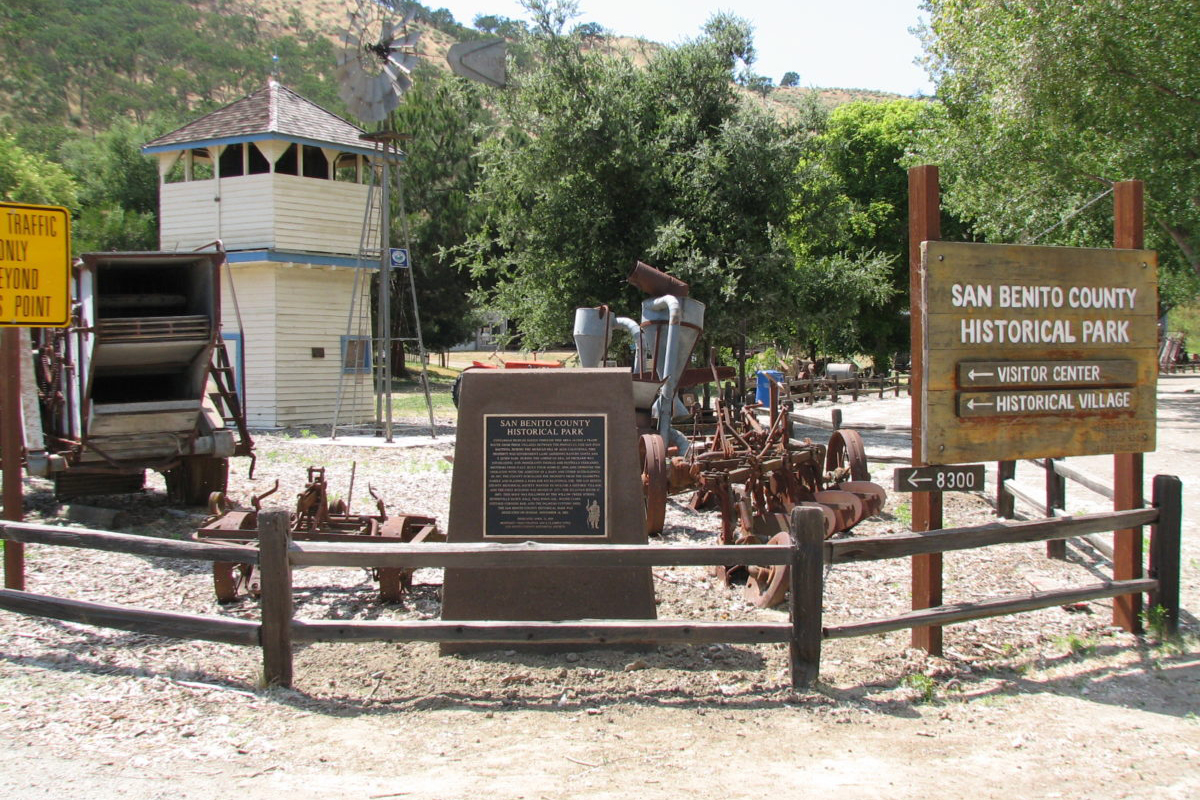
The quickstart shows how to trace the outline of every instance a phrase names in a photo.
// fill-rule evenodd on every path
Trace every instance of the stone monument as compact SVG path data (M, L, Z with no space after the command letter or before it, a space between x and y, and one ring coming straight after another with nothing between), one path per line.
M508 542L646 544L645 515L630 371L622 369L538 369L530 370L474 370L463 373L447 541L453 543ZM442 619L514 620L653 619L656 615L650 567L578 568L448 568L444 573Z

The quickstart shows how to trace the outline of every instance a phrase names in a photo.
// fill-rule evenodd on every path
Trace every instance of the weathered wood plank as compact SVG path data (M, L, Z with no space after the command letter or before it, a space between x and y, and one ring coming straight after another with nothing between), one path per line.
M68 599L11 590L0 590L0 608L12 612L70 622L174 638L202 640L243 645L259 645L259 625L251 621L151 610L134 607Z
M911 377L912 465L918 468L932 462L926 453L930 439L928 428L930 410L926 398L931 375L935 374L930 353L931 326L929 319L930 306L926 299L933 278L923 256L927 248L936 246L941 235L940 178L937 165L922 165L909 170L910 303L913 311L910 322L911 346ZM911 565L911 594L913 609L940 605L942 596L942 557L939 552L915 557ZM943 499L941 492L919 492L912 497L912 529L918 533L942 528ZM913 628L912 645L935 655L942 655L942 636L939 627Z
M602 545L529 543L509 544L504 543L460 544L434 543L399 545L302 542L292 542L289 561L295 566L412 567L524 567L701 566L751 564L767 566L791 563L791 547L771 545L723 546L713 545Z
M1009 544L1069 538L1131 526L1140 526L1154 522L1158 514L1157 509L1139 509L1128 511L1079 516L1052 520L1002 521L978 527L942 529L921 533L909 533L859 539L834 540L826 543L832 564L894 558L920 554L945 552L999 544Z
M631 620L565 621L465 621L419 620L400 622L373 620L357 620L353 622L296 620L292 624L292 640L296 643L385 641L468 642L504 644L541 643L613 645L618 644L688 643L694 644L733 643L743 644L787 642L791 635L791 623L702 622Z
M1052 462L1054 471L1059 475L1083 486L1096 493L1109 499L1113 499L1113 489L1068 466L1058 459Z
M823 637L822 616L824 553L824 521L822 512L815 508L797 507L792 510L790 517L790 534L793 545L793 562L791 566L789 607L792 629L789 645L790 676L793 688L810 687L819 677L821 646Z
M41 524L0 522L0 539L32 544L64 546L138 555L217 562L222 561L253 564L259 562L256 548L230 545L217 545L200 542L173 540L98 530L65 528Z
M291 686L293 676L292 627L294 604L291 566L288 559L289 531L289 513L280 509L259 514L259 533L262 625L260 630L264 669L264 680L269 685Z
M1157 586L1150 594L1149 605L1151 609L1161 608L1165 633L1170 637L1178 634L1180 610L1181 533L1182 513L1182 485L1178 476L1156 475L1153 480L1153 503L1160 512L1159 521L1151 528L1149 563L1148 567L1149 577L1156 580Z
M1073 589L1036 592L1025 595L1015 595L973 603L949 604L927 609L910 611L898 616L825 628L825 638L847 638L931 625L944 625L981 618L1005 615L1096 599L1120 596L1151 591L1157 584L1154 580L1142 579L1089 585Z
M1024 492L1016 485L1015 481L1010 479L1003 482L1003 491L1013 498L1020 500L1026 504L1032 509L1038 512L1043 511L1044 501Z

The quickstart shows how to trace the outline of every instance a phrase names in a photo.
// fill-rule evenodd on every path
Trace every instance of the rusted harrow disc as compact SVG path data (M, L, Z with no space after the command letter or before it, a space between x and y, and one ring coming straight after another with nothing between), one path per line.
M656 434L643 434L639 440L639 452L642 462L645 501L646 505L646 531L648 535L661 535L665 522L665 514L668 492L668 469L666 447L662 438Z
M863 501L865 517L875 516L881 512L886 502L886 491L879 485L870 481L844 481L832 488L853 493Z
M833 511L836 521L834 532L844 532L849 530L866 517L864 504L862 498L852 492L835 490L827 490L814 493L814 498L816 502L829 508Z
M825 467L827 473L848 468L850 478L855 481L870 481L870 474L864 444L858 432L850 429L833 431L828 444Z
M744 591L744 598L759 608L768 608L782 603L785 599L790 578L790 568L786 565L775 565L768 567L749 566L748 571L749 576ZM790 536L785 532L780 532L771 537L766 544L791 546Z

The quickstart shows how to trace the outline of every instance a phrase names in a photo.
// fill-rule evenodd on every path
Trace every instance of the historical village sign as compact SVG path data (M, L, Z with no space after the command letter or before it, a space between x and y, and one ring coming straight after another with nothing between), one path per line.
M1153 251L997 245L933 241L922 243L923 295L916 310L925 326L923 393L923 461L930 464L1152 451L1155 447L1155 385L1157 373L1157 261Z
M0 326L35 327L65 327L70 320L70 277L71 255L69 214L64 207L0 203Z

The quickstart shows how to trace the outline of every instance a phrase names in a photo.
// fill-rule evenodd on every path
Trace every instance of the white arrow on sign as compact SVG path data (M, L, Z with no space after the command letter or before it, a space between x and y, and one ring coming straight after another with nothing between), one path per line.
M994 377L994 372L976 372L973 368L968 373L969 379L974 380L978 377Z
M919 489L919 483L932 482L933 478L915 478L916 473L912 473L907 477L907 482L915 489Z
M973 398L968 401L967 405L969 409L974 410L976 406L983 407L992 407L996 404L989 402L985 403L980 401L975 401Z

